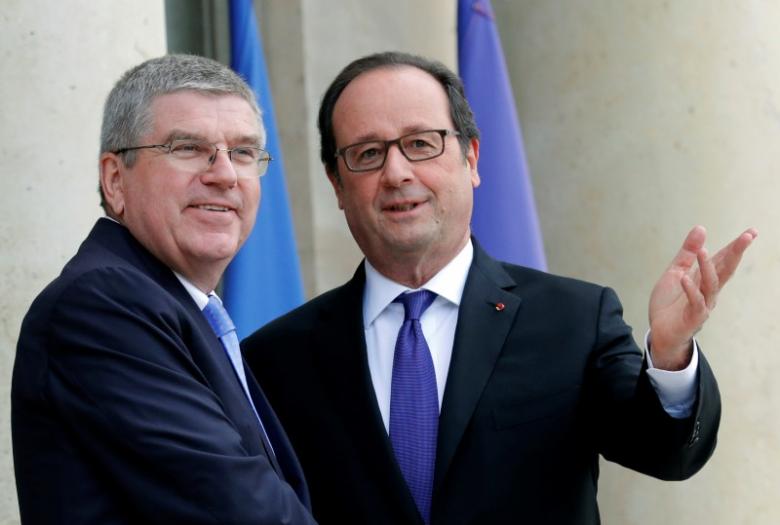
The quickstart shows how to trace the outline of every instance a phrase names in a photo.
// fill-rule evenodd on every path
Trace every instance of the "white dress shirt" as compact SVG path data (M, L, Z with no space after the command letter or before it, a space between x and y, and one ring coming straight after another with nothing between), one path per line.
M393 361L396 339L404 318L404 309L401 304L392 302L399 295L407 291L415 291L382 275L366 259L365 263L366 281L363 302L363 317L369 370L379 408L385 427L389 432L389 420ZM420 288L436 293L437 297L420 319L423 332L431 352L436 378L440 410L451 359L459 307L468 274L473 258L473 246L470 240L457 256ZM656 390L665 409L671 416L681 418L689 416L696 398L696 372L698 364L698 350L694 341L693 357L688 367L682 371L674 372L651 368L648 372L651 383ZM647 348L649 332L644 341ZM648 362L651 367L653 363L648 356Z
M177 272L173 272L201 311L208 305L208 295L195 286L193 283ZM213 295L217 295L212 292Z

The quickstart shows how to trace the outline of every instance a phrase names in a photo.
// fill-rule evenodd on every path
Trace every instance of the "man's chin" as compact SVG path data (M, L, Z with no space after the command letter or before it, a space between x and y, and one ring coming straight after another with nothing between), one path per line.
M224 262L225 264L229 263L239 250L240 246L240 242L234 235L220 234L211 234L199 240L195 245L190 248L188 256L200 261L217 263Z
M398 254L413 254L429 250L436 241L436 235L429 232L406 232L402 235L387 237L384 242L388 249Z

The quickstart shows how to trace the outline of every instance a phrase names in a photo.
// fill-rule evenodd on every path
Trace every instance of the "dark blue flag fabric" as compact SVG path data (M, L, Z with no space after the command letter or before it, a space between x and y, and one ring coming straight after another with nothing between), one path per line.
M262 188L261 204L254 230L225 273L222 293L227 310L237 327L239 338L245 337L264 324L302 303L303 294L300 270L286 188L282 158L261 39L251 0L230 0L231 67L247 81L254 91L262 110L267 136L266 148L273 158L267 172L261 180Z
M472 226L473 232L488 253L502 260L542 270L547 269L542 241L524 149L521 130L492 8L489 0L459 0L458 13L458 47L459 71L481 135L480 152L478 167L482 185L476 190Z

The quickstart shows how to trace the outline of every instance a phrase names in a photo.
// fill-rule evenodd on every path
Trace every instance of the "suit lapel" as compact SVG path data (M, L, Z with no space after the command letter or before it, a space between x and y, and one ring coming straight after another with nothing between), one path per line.
M365 283L365 272L362 264L351 280L342 288L338 290L339 295L322 314L319 327L311 332L316 335L316 340L311 341L311 347L319 349L316 353L324 384L350 436L355 436L354 447L360 462L367 471L371 482L377 485L375 489L383 494L407 515L410 523L420 520L415 504L398 467L379 409L368 366L363 319L363 299Z
M233 367L221 342L192 298L173 273L169 271L170 276L161 283L187 310L209 348L209 353L215 366L224 380L220 384L210 381L223 404L224 408L235 424L250 452L263 450L272 466L281 477L283 471L273 450L273 445L269 444L256 419ZM254 404L270 438L277 430L272 426L277 423L274 414L268 415L268 404L263 395L258 395L259 387L255 390L256 382L245 363L245 372Z
M193 326L199 333L200 337L194 337L191 359L198 361L196 365L204 374L204 382L209 384L219 398L227 414L233 422L250 454L265 450L269 460L278 473L282 471L274 455L270 452L244 392L221 342L217 337L200 309L172 271L145 249L129 232L125 227L107 219L99 219L90 236L110 252L117 254L122 260L136 267L155 281L181 304L188 314ZM263 398L261 404L267 407L267 403ZM204 352L197 351L205 344ZM253 401L259 399L253 395ZM261 406L255 406L260 412Z
M248 385L255 406L261 418L269 440L272 444L274 454L267 454L279 477L291 485L301 501L307 508L311 509L310 497L302 469L293 449L281 424L262 390L253 375L248 365L244 362Z
M492 372L521 304L521 299L507 291L516 284L496 260L490 258L474 240L474 258L467 279L460 305L451 362L445 389L440 417L434 483L434 494L439 487L449 467L456 450Z

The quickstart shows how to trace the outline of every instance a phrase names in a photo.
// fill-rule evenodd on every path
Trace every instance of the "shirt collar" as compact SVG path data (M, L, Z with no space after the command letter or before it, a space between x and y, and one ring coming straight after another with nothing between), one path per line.
M473 258L473 246L470 238L461 251L444 267L418 289L426 289L433 292L459 307L468 274ZM384 310L399 295L411 289L404 285L394 282L377 271L366 258L365 263L366 282L363 305L363 311L364 327L367 328Z
M208 294L205 293L198 288L190 281L180 274L174 271L174 274L181 283L197 305L200 310L204 309L208 303L209 299L209 296L213 295L219 299L213 291Z

